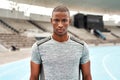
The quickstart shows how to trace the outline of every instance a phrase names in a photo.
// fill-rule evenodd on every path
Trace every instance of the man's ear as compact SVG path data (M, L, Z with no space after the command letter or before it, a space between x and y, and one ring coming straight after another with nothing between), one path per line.
M72 21L70 17L69 23L72 23L70 22Z
M50 22L52 23L52 18L50 18Z

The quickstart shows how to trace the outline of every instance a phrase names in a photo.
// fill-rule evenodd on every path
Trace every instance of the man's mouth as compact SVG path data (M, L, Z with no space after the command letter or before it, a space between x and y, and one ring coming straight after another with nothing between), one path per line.
M63 32L65 30L63 29L58 29L58 32Z

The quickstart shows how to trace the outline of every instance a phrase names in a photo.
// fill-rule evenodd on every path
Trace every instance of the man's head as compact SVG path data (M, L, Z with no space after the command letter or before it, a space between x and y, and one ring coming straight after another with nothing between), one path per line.
M67 7L63 6L58 6L54 8L52 14L51 22L53 26L53 33L59 36L61 36L67 34L67 29L71 21L70 18L70 13Z
M53 17L53 13L56 12L68 12L68 13L70 17L70 14L69 9L65 6L61 5L56 7L55 7L52 12L52 15Z

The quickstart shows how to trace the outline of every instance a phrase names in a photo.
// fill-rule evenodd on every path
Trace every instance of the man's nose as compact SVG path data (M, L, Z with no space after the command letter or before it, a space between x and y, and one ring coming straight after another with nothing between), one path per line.
M63 27L63 23L60 21L58 25L59 27Z

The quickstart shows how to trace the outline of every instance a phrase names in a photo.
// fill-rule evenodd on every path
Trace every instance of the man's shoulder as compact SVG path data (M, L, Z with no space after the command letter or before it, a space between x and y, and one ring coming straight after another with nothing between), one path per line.
M38 46L50 40L51 40L51 36L47 37L36 42L37 46Z
M84 41L72 36L70 38L71 40L84 46Z

